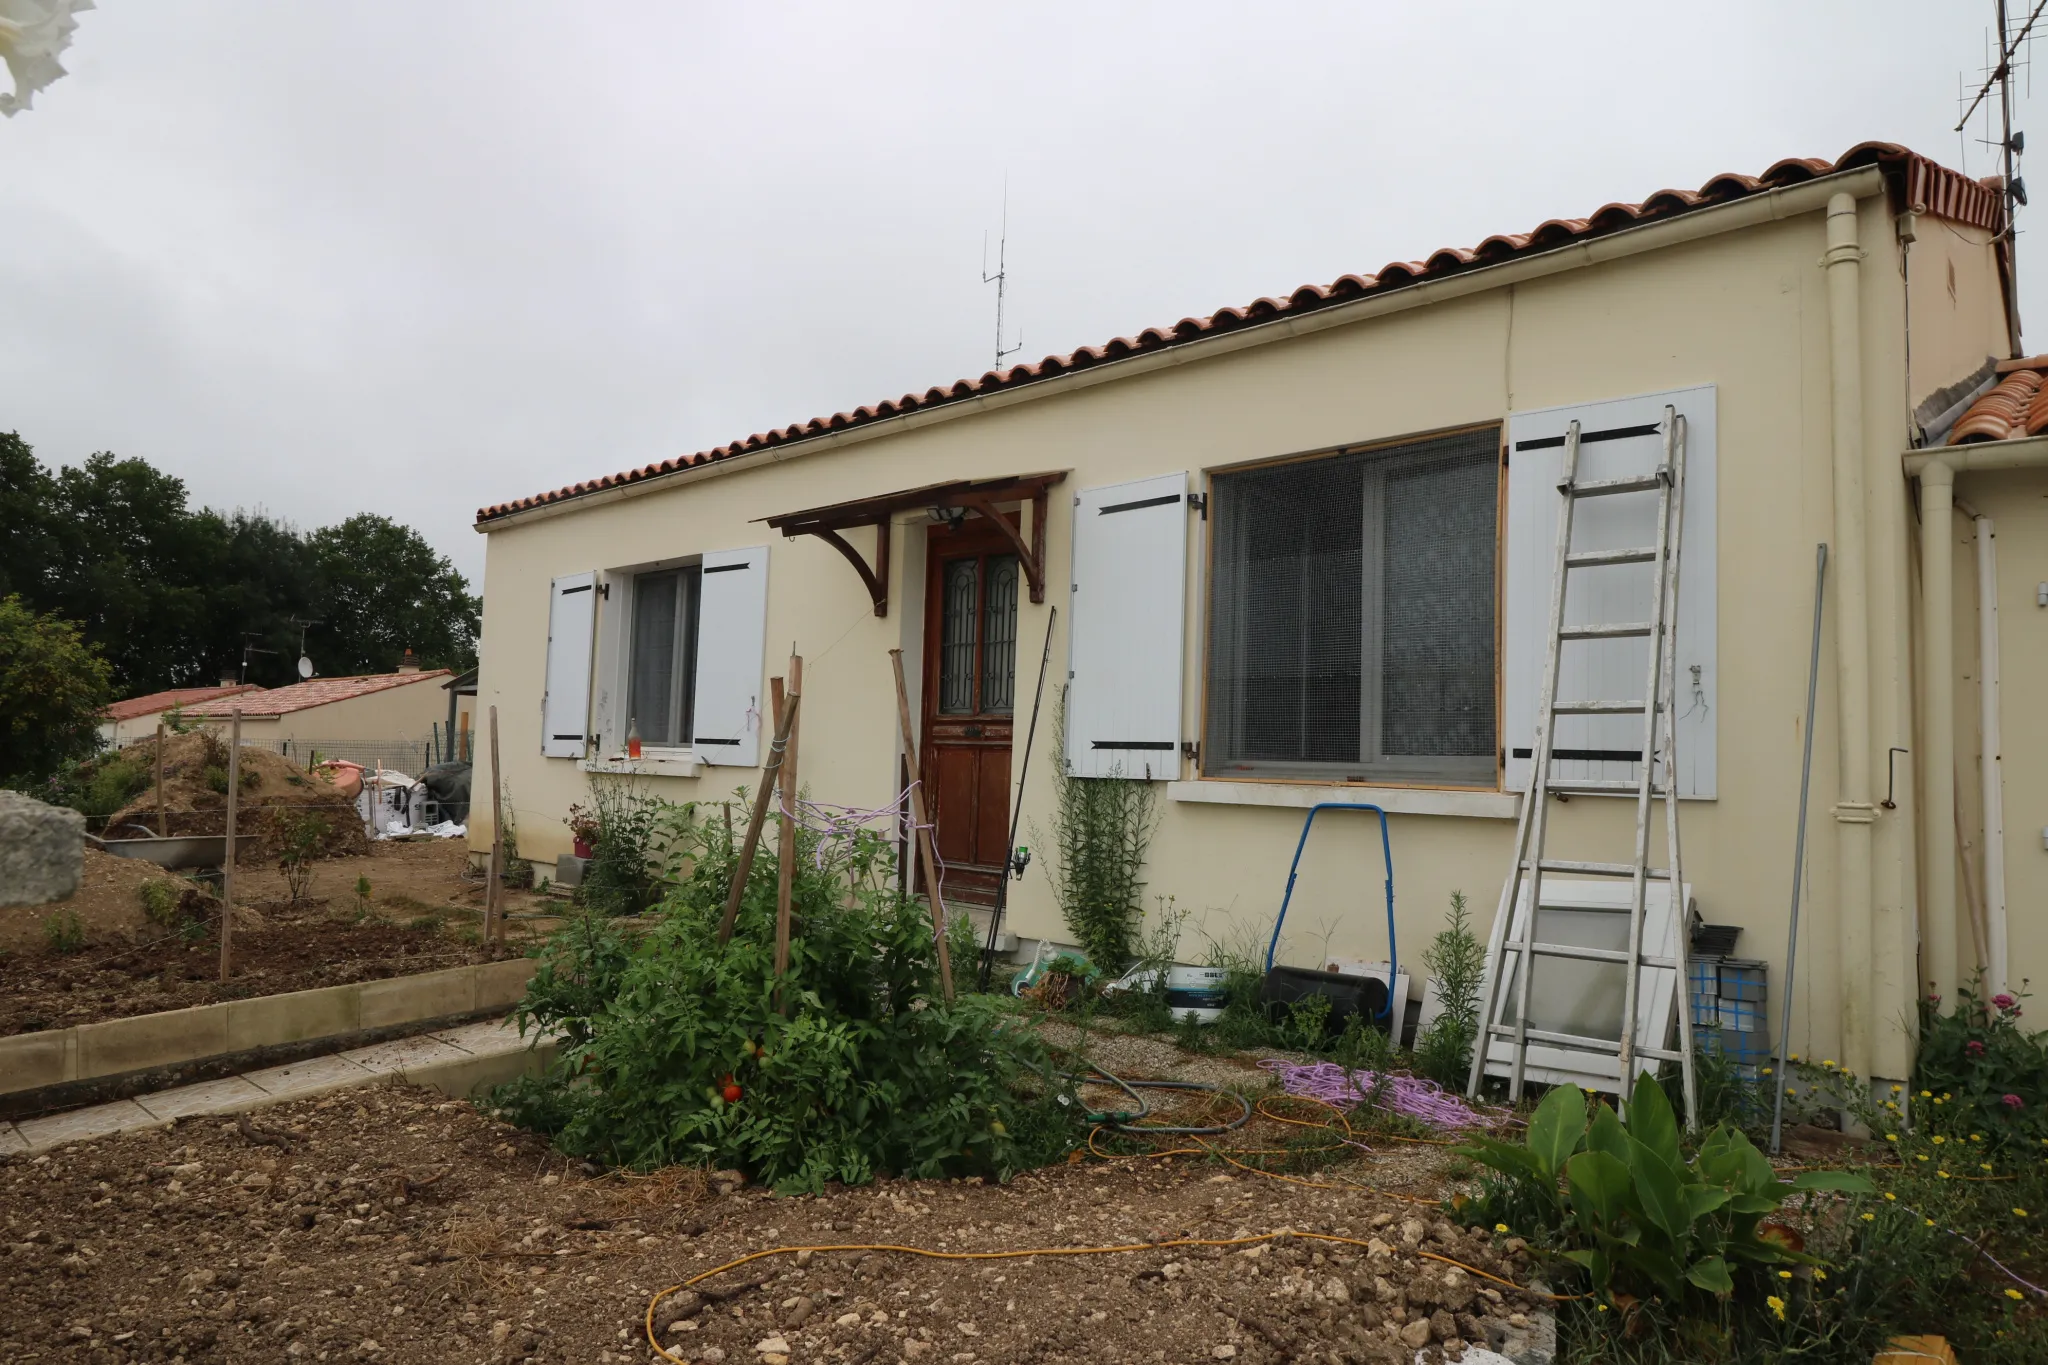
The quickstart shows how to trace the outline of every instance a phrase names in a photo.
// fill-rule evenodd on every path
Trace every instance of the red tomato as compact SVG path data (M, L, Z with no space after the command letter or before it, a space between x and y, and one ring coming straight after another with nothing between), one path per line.
M723 1099L729 1104L738 1102L742 1096L742 1089L737 1084L727 1083L722 1092Z

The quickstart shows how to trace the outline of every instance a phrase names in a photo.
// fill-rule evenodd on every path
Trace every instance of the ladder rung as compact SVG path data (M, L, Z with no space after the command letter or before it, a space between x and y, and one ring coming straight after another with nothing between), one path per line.
M1528 946L1533 955L1558 957L1579 960L1624 964L1629 960L1626 951L1567 945L1537 943ZM1671 957L1642 954L1637 960L1640 966L1676 969L1677 963ZM1524 945L1511 941L1503 945L1503 952L1520 953Z
M1530 1028L1524 1035L1529 1042L1549 1044L1600 1052L1618 1056L1620 1049L1618 1041L1558 1033ZM1646 1046L1638 1043L1635 1048L1636 1056L1663 1060L1682 1060L1682 1054L1672 1050ZM1517 1029L1511 1025L1493 1025L1488 1032L1513 1041ZM1506 1063L1489 1059L1491 1065L1502 1065Z
M1577 700L1555 703L1552 709L1555 714L1643 714L1644 704L1639 700Z
M1653 562L1657 556L1657 546L1607 550L1582 551L1569 553L1566 558L1567 567L1577 568Z
M1544 859L1533 865L1545 874L1560 873L1605 876L1633 876L1636 869L1634 864L1613 862ZM1644 869L1647 880L1669 880L1669 869L1652 867ZM1524 861L1521 869L1526 872L1532 870L1531 863Z
M1565 627L1559 633L1559 638L1565 640L1577 640L1640 637L1648 637L1652 632L1652 624L1645 622L1596 624Z
M1544 784L1547 793L1564 795L1618 793L1637 795L1642 787L1638 781L1625 779L1551 779ZM1668 793L1662 786L1653 786L1650 790L1650 795L1662 797Z
M1665 483L1665 471L1660 469L1651 473L1604 480L1579 482L1570 486L1569 493L1576 497L1595 497L1607 495L1660 489Z

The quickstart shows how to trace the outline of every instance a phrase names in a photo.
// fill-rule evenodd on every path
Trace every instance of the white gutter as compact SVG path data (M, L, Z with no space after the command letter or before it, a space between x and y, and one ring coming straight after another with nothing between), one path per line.
M1833 195L1827 206L1825 269L1829 308L1834 557L1838 559L1836 633L1838 760L1837 838L1841 1040L1843 1067L1852 1074L1869 1076L1873 1017L1873 827L1877 812L1870 799L1870 672L1860 334L1860 250L1855 197L1846 192Z
M1953 628L1953 501L1955 473L1947 464L1935 460L1920 475L1920 548L1924 638L1922 652L1922 753L1917 765L1921 780L1925 864L1924 955L1920 965L1925 987L1949 1001L1958 983L1956 873L1957 864Z
M1979 610L1981 769L1984 834L1983 854L1987 955L1984 988L1988 995L2007 990L2008 951L2003 819L1999 657L1995 531L1991 518L1975 516Z
M1464 297L1818 211L1839 197L1868 198L1884 191L1884 172L1868 166L1765 192L1443 278L1430 279L1301 315L1284 317L977 396L682 469L477 522L473 529L483 534L693 482L825 452L935 424L1228 354L1236 351Z
M1954 478L1961 473L2023 468L2048 468L2048 436L1906 452L1902 460L1905 474L1921 480L1923 631L1920 671L1927 681L1924 746L1929 754L1922 771L1927 801L1928 936L1939 937L1934 910L1938 897L1946 894L1949 910L1946 950L1954 970L1954 705L1936 706L1935 689L1952 686L1953 604L1949 565L1952 552L1947 539ZM1984 851L1987 959L1984 965L1988 991L2004 990L2008 963L2003 848L1995 551L1991 520L1976 516L1979 593L1980 706L1983 730ZM1934 768L1937 749L1950 755L1948 769ZM1954 981L1936 977L1944 994L1953 988ZM1939 554L1930 553L1930 543L1939 541ZM1935 861L1946 848L1947 861ZM1951 812L1943 823L1939 810Z

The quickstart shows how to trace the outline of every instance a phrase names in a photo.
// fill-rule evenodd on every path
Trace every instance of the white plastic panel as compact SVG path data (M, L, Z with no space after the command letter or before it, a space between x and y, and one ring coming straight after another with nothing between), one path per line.
M1662 458L1661 434L1591 441L1596 434L1657 425L1668 404L1687 419L1686 480L1676 639L1676 748L1680 796L1713 797L1716 793L1716 515L1717 485L1715 388L1708 386L1511 415L1503 637L1506 782L1510 791L1528 789L1554 570L1562 449L1555 444L1525 450L1524 443L1559 439L1575 417L1581 424L1580 480L1585 481L1651 471ZM1642 698L1647 672L1646 642L1641 638L1566 642L1560 659L1559 697L1566 700ZM1572 570L1565 608L1567 625L1647 620L1652 602L1653 565L1639 564ZM1588 550L1650 545L1655 537L1657 495L1643 492L1580 500L1575 511L1572 549ZM1643 717L1635 716L1560 716L1555 747L1562 750L1641 753ZM1632 758L1571 759L1553 763L1553 779L1638 779L1639 762Z
M1185 471L1122 484L1083 490L1075 498L1069 623L1070 667L1066 728L1068 772L1081 777L1121 776L1162 781L1179 777L1188 506Z
M542 702L542 751L544 756L578 758L585 755L590 697L591 657L596 617L596 572L585 572L552 580L544 696Z
M693 732L693 746L700 759L710 765L752 767L760 763L760 733L762 724L765 635L769 554L766 546L705 553L702 560Z
M1530 1027L1547 1031L1618 1040L1626 981L1624 965L1540 955L1530 985ZM1534 942L1626 950L1631 891L1624 880L1575 881L1546 878ZM1584 1088L1621 1093L1618 1056L1531 1042L1523 1073L1528 1080L1548 1085L1572 1082ZM1670 968L1639 968L1636 1040L1639 1046L1668 1047L1675 1028L1676 972ZM1668 883L1647 884L1642 951L1646 957L1674 954L1677 930ZM1493 1037L1488 1044L1486 1075L1508 1077L1513 1057L1512 1040ZM1514 1024L1517 980L1512 967L1491 1023ZM1520 937L1529 912L1529 881L1522 884L1508 934L1511 941ZM1488 977L1500 970L1498 961L1488 958ZM1687 883L1682 900L1691 906L1693 887ZM1638 1068L1654 1070L1658 1063L1644 1060Z

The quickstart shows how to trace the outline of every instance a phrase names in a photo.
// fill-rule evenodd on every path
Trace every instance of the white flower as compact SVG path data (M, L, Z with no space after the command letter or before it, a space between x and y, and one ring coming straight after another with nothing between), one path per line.
M66 73L57 58L68 46L77 24L74 14L94 8L94 0L0 0L0 59L4 61L15 82L14 94L0 93L0 115L10 116L31 107L33 96Z

